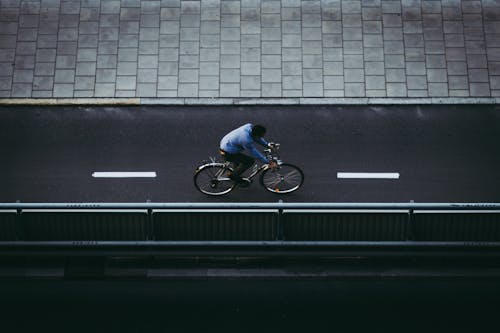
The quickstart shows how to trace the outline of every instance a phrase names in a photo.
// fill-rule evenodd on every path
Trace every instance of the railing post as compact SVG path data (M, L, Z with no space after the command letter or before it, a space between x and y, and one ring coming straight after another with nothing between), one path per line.
M153 218L152 213L153 215L153 210L151 206L149 205L151 202L152 201L148 199L147 202L148 206L147 211L147 215L146 234L146 239L149 240L155 240Z
M280 199L278 202L278 211L277 230L277 235L276 240L284 240L284 235L283 216L283 206L282 208L283 201Z

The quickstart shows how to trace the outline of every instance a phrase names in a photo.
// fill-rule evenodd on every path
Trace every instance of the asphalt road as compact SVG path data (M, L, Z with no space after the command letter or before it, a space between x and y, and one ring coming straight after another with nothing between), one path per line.
M500 141L500 105L439 106L426 105L422 106L343 106L173 107L0 107L0 202L146 202L272 202L282 199L286 202L436 202L500 202L500 157L498 145ZM197 192L192 181L195 167L210 156L216 156L220 139L229 131L247 122L260 123L268 128L267 139L281 143L281 156L284 161L299 165L305 173L305 185L295 193L285 196L268 193L256 181L248 189L240 189L222 198L211 198ZM103 179L92 178L92 173L107 171L155 171L157 178ZM399 179L337 179L337 172L392 172L401 174Z

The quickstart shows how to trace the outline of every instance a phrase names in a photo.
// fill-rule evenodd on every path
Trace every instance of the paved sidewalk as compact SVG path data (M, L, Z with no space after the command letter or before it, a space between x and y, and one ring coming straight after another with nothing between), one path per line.
M0 0L0 98L79 98L83 97L222 98L270 97L274 98L391 97L500 97L500 0L471 1L447 0L438 1L416 0L315 0L311 1L289 0L276 1L258 0L227 1L223 0L186 1L172 0L150 1L128 0L44 0L38 1Z

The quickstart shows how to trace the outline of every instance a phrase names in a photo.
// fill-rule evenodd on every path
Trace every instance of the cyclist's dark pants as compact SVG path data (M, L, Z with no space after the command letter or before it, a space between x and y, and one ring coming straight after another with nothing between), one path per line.
M225 160L228 161L232 162L235 164L235 168L233 172L232 177L240 177L241 174L246 170L253 165L255 161L253 158L241 153L234 154L224 153Z

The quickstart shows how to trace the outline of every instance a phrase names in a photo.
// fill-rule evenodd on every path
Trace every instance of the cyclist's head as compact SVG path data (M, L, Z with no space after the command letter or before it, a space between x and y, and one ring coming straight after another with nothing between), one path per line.
M264 126L260 125L255 125L252 127L252 131L251 133L252 137L260 138L264 136L266 132L266 128Z

